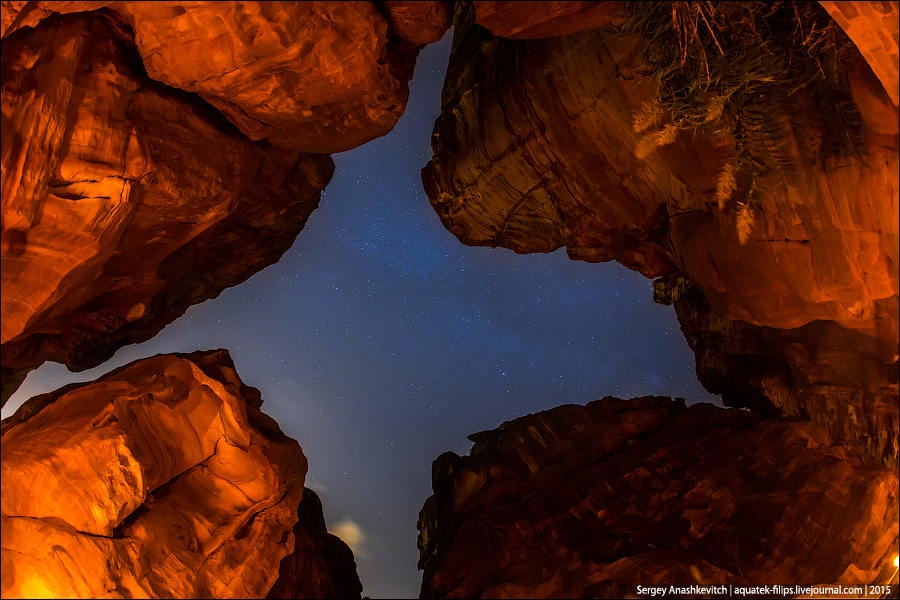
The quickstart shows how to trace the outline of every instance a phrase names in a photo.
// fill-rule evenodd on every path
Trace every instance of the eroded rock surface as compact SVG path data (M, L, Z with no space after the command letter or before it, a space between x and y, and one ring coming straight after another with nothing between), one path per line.
M343 152L389 133L404 112L409 93L407 82L411 78L418 49L388 40L388 23L373 2L314 2L277 3L257 2L224 3L124 2L114 7L133 24L137 44L150 77L174 87L196 93L205 98L252 140L264 139L277 146L309 152Z
M424 570L422 598L583 598L622 597L637 582L648 585L797 582L872 583L892 564L898 532L898 478L896 472L863 457L846 444L834 443L823 428L808 421L786 418L761 421L754 413L699 404L686 408L683 399L644 397L625 401L609 398L583 406L566 405L510 421L493 430L469 436L475 444L467 457L445 452L433 465L433 495L422 510L419 525L420 568Z
M250 141L201 99L148 79L128 28L109 12L50 16L35 27L20 29L2 41L2 163L2 350L4 399L26 371L52 359L76 371L101 364L123 345L148 340L192 305L209 299L278 260L291 245L316 205L335 168L329 156L285 150Z
M411 44L417 46L422 46L440 41L451 25L452 13L452 1L424 1L412 0L406 1L388 0L381 3L391 32Z
M898 202L900 197L898 109L861 55L847 62L843 79L862 120L857 131L865 151L856 155L826 151L819 112L810 99L797 97L765 114L787 145L771 151L792 173L770 167L752 180L733 182L748 195L716 197L721 174L736 158L735 141L727 131L684 130L664 142L665 116L651 129L637 132L634 122L655 95L656 81L640 74L643 39L602 29L536 39L503 39L476 23L488 23L488 3L456 3L454 45L442 96L442 110L432 137L434 157L423 170L423 182L431 202L445 226L465 244L507 247L517 252L549 252L565 246L571 258L592 261L615 260L649 277L684 277L700 290L714 313L723 319L770 330L770 341L781 347L793 344L800 328L822 321L836 325L818 327L821 335L858 335L867 360L876 360L878 372L896 370L900 337ZM897 378L880 387L884 377L870 384L883 391L888 419L870 415L859 420L888 429L867 428L861 435L888 441L862 444L890 464L897 464ZM789 414L806 413L821 423L831 419L822 402L802 390L787 404L783 393L773 391L769 400ZM868 411L870 402L841 392L824 403L844 406L842 413ZM837 387L855 389L859 382L838 372ZM821 348L840 346L841 341L824 339ZM541 22L520 14L516 23ZM834 426L831 433L842 436L843 426Z
M276 597L334 597L334 590L354 589L359 598L359 581L335 581L334 573L357 575L349 548L336 560L323 559L322 543L310 544L308 531L325 532L320 502L303 486L308 464L297 442L283 435L275 421L260 411L260 392L242 383L226 350L162 355L132 363L88 384L73 384L30 400L2 424L2 592L4 597L262 597L277 585ZM279 565L286 561L305 566L311 576L304 589L279 577Z
M389 133L404 112L409 93L408 85L420 47L441 39L450 24L448 4L444 2L340 2L318 1L277 3L249 1L233 2L190 2L166 1L31 2L24 6L4 1L4 32L32 26L56 12L67 13L108 7L133 27L135 43L150 77L173 87L198 94L217 109L251 140L265 140L278 147L306 152L329 153L346 151Z

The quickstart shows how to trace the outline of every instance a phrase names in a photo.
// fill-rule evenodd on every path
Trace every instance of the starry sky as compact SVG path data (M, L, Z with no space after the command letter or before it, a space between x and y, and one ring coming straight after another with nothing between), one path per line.
M430 493L431 462L447 450L466 455L472 446L467 436L523 415L567 403L583 404L609 395L627 398L654 393L722 404L696 380L693 356L679 329L673 308L653 304L651 281L615 263L591 264L569 260L565 253L518 255L507 249L467 248L442 227L422 188L420 171L431 157L430 135L440 109L440 93L453 31L421 52L406 113L390 134L354 150L333 155L337 172L304 230L281 261L217 297L193 308L147 343L122 348L113 359L95 369L76 374L50 362L31 374L2 411L5 418L26 399L74 381L89 381L121 365L159 353L228 348L244 382L262 390L263 410L276 419L286 434L298 440L310 462L306 485L320 494L329 528L353 546L365 595L375 598L417 598L422 579L417 569L416 516Z

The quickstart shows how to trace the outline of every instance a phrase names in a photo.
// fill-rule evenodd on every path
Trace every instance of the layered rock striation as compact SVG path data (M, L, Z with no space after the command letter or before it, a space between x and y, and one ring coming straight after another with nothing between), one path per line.
M361 597L351 550L325 532L321 503L303 484L308 465L297 442L283 435L275 421L260 411L260 392L242 383L226 350L164 355L137 361L86 384L73 384L30 400L2 424L2 593L4 597L262 597L337 597Z
M780 418L762 421L753 413L698 403L686 408L683 399L644 397L625 401L609 398L583 405L565 405L504 423L496 429L469 436L475 444L467 457L445 452L433 465L433 495L426 503L419 517L420 568L424 570L422 598L584 598L625 597L636 585L770 584L774 582L862 584L885 581L892 571L898 533L898 473L863 457L848 445L833 442L824 429L806 420Z
M615 260L651 278L681 278L690 282L718 318L735 323L731 331L764 329L776 357L804 335L812 358L852 339L878 374L858 395L841 392L821 401L799 381L785 383L797 392L788 393L768 385L740 386L728 394L726 373L715 391L735 399L758 395L787 414L806 414L824 424L834 418L824 405L837 409L837 419L866 422L863 428L828 427L835 436L857 443L859 436L882 440L861 445L884 463L897 465L898 385L898 225L898 109L863 57L850 46L839 74L847 99L860 118L851 133L862 148L858 154L836 151L819 105L801 92L781 100L747 100L741 119L759 128L737 136L724 122L712 127L676 127L664 111L644 123L637 123L653 107L658 80L644 74L646 39L613 29L623 21L619 10L609 3L592 4L597 19L580 18L581 3L565 3L575 15L567 22L564 12L517 12L505 2L456 4L454 45L442 95L442 111L432 134L433 158L423 170L423 182L430 201L445 226L465 244L507 247L517 252L548 252L565 247L571 258L592 261ZM859 389L857 376L832 370L822 382L837 389ZM897 37L895 4L873 24ZM742 144L751 144L756 162L749 173L738 168ZM740 354L740 339L716 349ZM804 327L816 329L816 338L798 331ZM753 374L772 381L777 372ZM822 385L815 394L830 394Z

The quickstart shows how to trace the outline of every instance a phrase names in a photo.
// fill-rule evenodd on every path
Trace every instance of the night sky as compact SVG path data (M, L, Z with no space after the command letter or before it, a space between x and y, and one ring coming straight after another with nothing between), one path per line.
M417 571L416 516L430 493L431 462L446 450L466 455L472 445L466 436L520 416L567 403L583 404L607 395L624 398L652 394L719 402L697 382L692 354L680 332L673 308L653 304L651 281L617 263L591 264L568 260L564 249L551 254L518 255L507 249L467 248L442 227L422 188L420 171L431 157L430 135L440 109L440 94L453 31L421 51L406 112L392 133L350 152L333 155L337 172L304 230L281 260L244 283L194 308L147 343L125 347L113 359L95 369L74 375L50 362L30 375L2 412L6 418L25 399L75 381L90 381L121 365L159 353L228 348L244 382L262 390L265 412L277 419L285 433L299 441L310 464L306 485L321 495L329 528L353 546L365 594L373 598L417 598L422 575Z

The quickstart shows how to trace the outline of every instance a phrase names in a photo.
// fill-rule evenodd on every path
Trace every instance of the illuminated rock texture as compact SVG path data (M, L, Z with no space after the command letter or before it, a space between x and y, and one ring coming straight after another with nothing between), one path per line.
M2 41L3 134L2 356L5 385L18 374L53 359L79 371L100 364L122 345L147 340L194 304L213 297L279 259L301 230L333 173L333 163L328 155L299 153L249 141L200 99L148 80L126 31L108 14L90 13L47 18L34 29L23 29Z
M2 593L4 597L156 597L262 597L275 586L272 597L361 597L351 550L325 531L320 502L303 486L308 464L297 442L283 435L275 422L260 411L260 392L241 383L226 350L191 353L163 355L134 362L88 384L73 384L30 400L2 424ZM298 583L295 576L304 568L307 577Z
M391 32L412 45L421 46L440 41L450 26L452 7L452 2L440 1L393 1L389 0L381 3L384 7L385 16Z
M475 444L467 457L445 452L433 465L433 494L419 516L420 567L425 571L422 592L424 598L621 598L636 583L669 585L794 582L871 583L891 563L898 531L898 478L896 472L864 458L847 445L833 443L824 429L808 421L782 418L760 422L753 413L698 403L686 409L683 400L645 396L627 401L609 398L583 406L566 405L504 423L498 429L469 436Z
M897 465L898 270L900 251L898 232L898 111L879 80L859 53L846 67L845 84L860 114L861 156L824 150L817 110L807 100L765 113L783 146L772 149L761 135L756 144L792 173L770 167L753 181L737 179L732 185L747 194L743 204L736 193L716 198L721 173L735 160L735 140L729 134L687 129L662 144L665 117L647 131L635 132L635 120L655 94L656 80L640 75L642 40L632 34L613 34L601 29L537 39L506 39L494 36L476 22L498 29L488 17L498 15L512 38L542 22L533 15L518 14L504 3L456 3L454 45L442 96L442 113L434 127L432 160L423 170L423 183L432 204L445 226L465 244L507 247L517 252L549 252L565 246L571 258L596 262L614 260L649 277L682 277L693 283L717 317L746 326L767 328L768 343L785 348L804 335L798 329L823 321L817 332L824 336L806 345L812 358L853 338L878 376L860 396L842 391L858 389L858 376L832 369L814 394L830 394L824 384L837 387L837 394L822 401L797 381L791 394L760 384L754 387L786 414L807 414L819 422L856 420L860 427L829 423L829 432L856 444L860 434L880 441L861 440L866 451L887 464ZM727 362L743 343L735 338L718 345L719 362ZM556 20L552 26L562 31L579 31L577 24ZM752 377L773 380L778 373L753 372ZM735 389L730 398L746 395L746 389Z
M854 42L883 85L895 105L900 101L900 76L898 72L900 31L900 5L896 1L878 2L819 1L822 5Z
M389 133L403 113L409 93L407 83L412 75L417 49L388 41L388 23L372 2L247 2L237 3L125 2L119 9L134 26L136 42L150 77L177 88L197 93L212 104L252 140L265 139L277 146L309 152L342 152Z
M23 8L4 3L4 29L10 31L36 23L54 12L66 13L108 7L122 17L133 29L134 41L150 78L198 95L215 107L251 140L266 140L276 146L307 152L329 153L346 151L390 132L404 111L409 94L408 85L420 47L439 40L450 25L447 2L385 2L381 9L375 2L254 2L119 1L115 2L32 2Z

